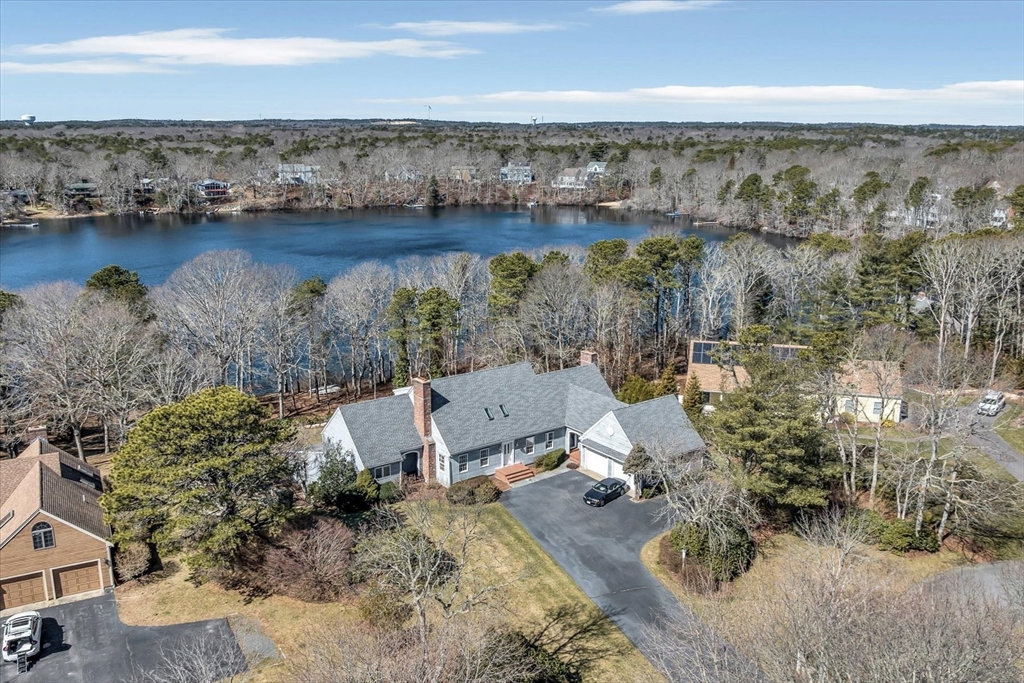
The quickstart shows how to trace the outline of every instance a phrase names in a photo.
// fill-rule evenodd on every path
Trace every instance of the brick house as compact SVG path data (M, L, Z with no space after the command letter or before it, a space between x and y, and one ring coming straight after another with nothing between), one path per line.
M98 501L103 489L99 471L75 457L49 444L44 436L37 436L17 458L0 462L0 611L106 588L114 585L109 529L104 522L103 513Z

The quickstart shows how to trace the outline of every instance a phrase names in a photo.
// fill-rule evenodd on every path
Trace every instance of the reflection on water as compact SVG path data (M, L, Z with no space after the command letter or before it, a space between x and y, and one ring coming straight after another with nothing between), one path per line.
M41 221L38 229L5 229L0 232L0 286L7 290L23 288L41 282L64 279L82 283L96 270L113 263L138 272L146 284L160 284L178 266L206 250L245 249L259 262L292 265L302 278L318 274L327 279L361 261L376 259L390 263L412 255L427 256L454 251L464 251L489 256L509 250L589 244L598 240L616 238L641 239L651 233L676 229L713 241L723 241L738 231L708 224L695 229L688 217L675 218L595 208L537 207L533 209L504 207L461 207L436 210L382 209L260 214L124 215ZM791 242L783 237L756 235L778 246Z

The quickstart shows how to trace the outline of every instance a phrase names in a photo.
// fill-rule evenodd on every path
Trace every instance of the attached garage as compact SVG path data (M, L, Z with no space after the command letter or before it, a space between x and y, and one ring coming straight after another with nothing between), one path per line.
M31 575L0 580L0 609L10 609L33 603L42 602L47 599L43 572Z
M84 564L53 570L54 582L57 598L100 589L100 570L96 562Z
M603 476L615 476L611 474L612 459L602 455L591 449L584 447L582 450L582 467Z

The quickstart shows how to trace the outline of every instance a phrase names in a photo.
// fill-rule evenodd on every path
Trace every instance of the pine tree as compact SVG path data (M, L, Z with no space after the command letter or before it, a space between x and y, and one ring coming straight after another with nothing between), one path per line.
M682 405L692 423L696 423L701 416L704 403L701 386L696 374L691 374L684 388L682 400Z
M433 207L441 205L443 201L439 188L439 184L435 175L431 175L428 182L427 190L428 204Z
M645 477L650 476L653 472L654 466L654 462L643 444L637 443L633 447L623 463L623 472L628 475L633 475L637 488L637 496L641 496Z
M670 363L665 369L660 378L657 384L657 395L660 396L676 394L678 390L678 386L675 373L675 367Z
M411 360L410 346L413 340L413 331L416 324L416 314L418 293L415 288L402 287L396 290L386 312L389 328L388 334L397 343L397 355L394 366L393 379L393 386L398 387L408 386Z
M744 487L757 497L765 507L792 512L801 508L825 506L832 486L841 473L836 455L829 444L812 402L805 398L792 362L762 363L757 370L750 368L752 382L727 395L706 420L716 449L739 466Z
M656 398L655 383L650 382L637 375L630 375L616 394L616 397L621 401L628 404L633 404Z
M124 447L113 458L111 476L113 485L100 501L114 530L113 540L119 544L133 541L154 542L160 552L183 551L193 568L225 565L258 536L274 532L290 515L290 505L278 494L292 482L292 466L276 446L290 438L293 432L282 422L267 419L266 409L255 399L228 386L203 390L179 402L157 408L143 418L130 433Z

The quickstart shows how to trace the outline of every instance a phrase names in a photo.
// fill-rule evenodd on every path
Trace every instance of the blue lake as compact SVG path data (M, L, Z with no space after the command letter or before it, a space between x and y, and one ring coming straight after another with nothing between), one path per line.
M38 229L5 228L0 231L0 288L13 291L47 281L70 280L81 284L98 269L113 263L138 272L147 285L161 284L175 268L201 253L212 250L245 249L259 262L292 265L302 278L320 274L326 280L360 262L374 259L391 263L410 255L428 256L461 250L487 257L510 250L579 245L612 238L641 239L655 231L674 228L713 241L723 241L739 230L711 225L694 226L686 216L672 219L663 216L594 208L565 208L457 207L437 210L385 209L283 213L90 217L41 221ZM756 234L757 238L779 246L793 242L789 238Z

